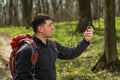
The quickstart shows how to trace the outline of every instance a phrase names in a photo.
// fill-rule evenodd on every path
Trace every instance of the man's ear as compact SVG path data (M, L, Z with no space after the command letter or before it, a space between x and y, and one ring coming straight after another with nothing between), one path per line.
M38 28L38 32L43 32L43 26L39 26Z

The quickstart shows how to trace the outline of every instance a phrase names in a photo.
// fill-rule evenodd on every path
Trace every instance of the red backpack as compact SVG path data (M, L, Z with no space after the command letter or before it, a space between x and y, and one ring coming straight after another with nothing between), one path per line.
M12 48L12 54L11 52L9 60L10 70L13 78L14 78L16 74L16 66L15 68L16 64L16 59L17 51L26 43L32 45L31 50L32 48L32 54L31 58L32 68L33 69L32 72L32 76L35 76L35 65L38 58L38 51L36 43L33 41L32 37L28 34L23 34L16 36L13 38L12 39L10 43Z

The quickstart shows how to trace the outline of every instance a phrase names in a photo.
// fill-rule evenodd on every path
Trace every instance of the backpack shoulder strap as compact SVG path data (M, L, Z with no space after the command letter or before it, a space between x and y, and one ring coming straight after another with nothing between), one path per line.
M31 38L27 40L26 38L26 43L30 44L31 50L32 50L31 61L32 65L31 69L31 73L33 78L35 77L35 73L36 69L35 70L37 59L38 61L38 47L34 40Z
M51 45L55 50L57 53L58 55L59 52L57 48L57 46L55 42L51 40L49 41Z

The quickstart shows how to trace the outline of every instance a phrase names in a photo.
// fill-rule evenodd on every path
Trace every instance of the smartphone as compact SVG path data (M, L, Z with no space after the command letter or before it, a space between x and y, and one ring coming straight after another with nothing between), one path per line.
M86 28L91 28L91 21L88 22L88 27Z

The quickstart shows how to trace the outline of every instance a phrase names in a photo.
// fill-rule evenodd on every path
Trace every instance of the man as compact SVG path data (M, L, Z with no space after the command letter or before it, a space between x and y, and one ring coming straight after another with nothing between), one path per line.
M53 48L50 42L51 42L48 38L52 37L54 28L53 21L52 23L51 17L50 17L46 14L39 14L35 16L32 21L32 27L34 32L33 39L37 45L38 47L38 52L39 52L38 56L38 60L37 60L35 69L36 69L35 73L35 77L34 78L38 80L56 80L56 68L55 66L56 58L67 60L73 59L79 56L88 46L93 35L93 28L91 27L86 29L83 40L76 45L72 47L66 47L57 42L54 42L55 45L57 49ZM31 66L32 68L31 60L31 56L32 52L29 44L26 44L18 51L16 61L16 74L15 80L30 80L32 79L31 72Z

